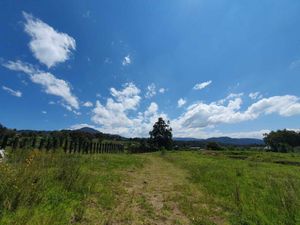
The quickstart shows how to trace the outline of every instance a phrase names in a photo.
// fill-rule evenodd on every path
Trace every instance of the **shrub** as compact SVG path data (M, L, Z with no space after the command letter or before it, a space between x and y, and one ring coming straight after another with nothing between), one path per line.
M222 150L223 149L218 143L214 142L209 142L206 144L206 148L209 150Z

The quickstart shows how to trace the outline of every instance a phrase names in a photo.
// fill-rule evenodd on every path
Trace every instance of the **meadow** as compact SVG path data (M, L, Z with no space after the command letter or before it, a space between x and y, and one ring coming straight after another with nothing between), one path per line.
M19 151L10 152L5 162L0 163L0 224L112 224L244 224L260 224L293 225L300 224L300 158L300 154L294 153L278 153L247 151L168 151L164 154L159 153L129 154L66 154L62 152L49 152L33 150Z

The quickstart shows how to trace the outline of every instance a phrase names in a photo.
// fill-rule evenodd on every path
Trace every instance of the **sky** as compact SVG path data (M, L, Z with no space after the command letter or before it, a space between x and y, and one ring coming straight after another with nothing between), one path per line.
M300 0L255 0L251 1L237 0L138 0L113 0L60 1L54 4L51 0L39 1L1 0L0 8L0 123L10 128L43 130L76 129L85 126L90 126L103 132L118 134L128 137L146 137L159 116L170 121L174 137L187 137L204 138L216 136L245 137L262 138L262 134L277 129L299 129L300 115Z

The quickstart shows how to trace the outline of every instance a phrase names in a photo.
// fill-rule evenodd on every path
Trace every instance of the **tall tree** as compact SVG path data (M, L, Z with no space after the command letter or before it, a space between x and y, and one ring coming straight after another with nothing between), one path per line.
M160 117L157 122L153 125L153 130L149 132L150 136L150 143L153 148L158 149L162 147L164 147L167 149L171 149L172 147L172 128L170 127L170 123L168 120L167 123Z

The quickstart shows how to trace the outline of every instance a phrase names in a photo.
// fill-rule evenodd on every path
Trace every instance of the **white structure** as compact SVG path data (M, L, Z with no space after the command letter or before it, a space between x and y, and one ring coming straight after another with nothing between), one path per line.
M5 157L5 150L4 149L0 149L0 160L4 159Z

